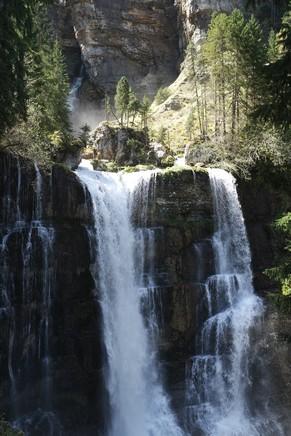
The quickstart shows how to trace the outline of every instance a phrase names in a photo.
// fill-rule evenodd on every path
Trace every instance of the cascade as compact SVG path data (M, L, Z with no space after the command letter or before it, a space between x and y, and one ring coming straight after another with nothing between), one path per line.
M84 78L84 67L82 64L79 75L74 79L69 92L68 99L68 105L71 112L72 113L76 111L78 106L79 91L82 85Z
M254 436L279 435L283 434L282 430L263 399L259 407L250 404L253 381L251 371L251 337L252 331L260 321L263 311L262 300L255 295L252 282L251 261L250 250L242 213L235 185L235 179L227 172L217 169L210 169L209 174L214 206L215 232L212 239L215 273L206 280L203 285L206 310L206 319L202 325L198 340L198 354L192 358L187 368L186 381L186 411L185 424L190 434L199 434L213 436ZM196 253L201 254L201 246L196 246Z
M150 191L149 186L152 176L150 172L144 172L123 176L114 174L95 172L81 165L77 172L81 180L87 187L92 199L95 228L94 233L89 232L92 247L96 254L92 270L101 303L103 315L103 332L107 355L107 386L111 407L111 421L108 432L110 436L182 436L183 432L179 427L171 410L167 396L164 391L159 375L149 331L147 331L141 308L143 293L140 288L144 283L144 247L146 243L154 244L150 229L145 230L141 227L146 224L146 212ZM132 221L134 213L138 213L137 222L141 228L135 232ZM142 201L142 208L133 210L133 205L136 198Z

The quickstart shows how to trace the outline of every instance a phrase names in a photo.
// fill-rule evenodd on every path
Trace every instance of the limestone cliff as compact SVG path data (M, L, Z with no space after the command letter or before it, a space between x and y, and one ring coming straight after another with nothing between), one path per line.
M153 95L160 86L168 85L174 81L177 76L180 62L183 58L186 45L193 36L196 40L205 30L213 11L230 11L236 7L243 7L245 0L175 0L64 0L59 0L59 4L51 11L54 25L62 41L67 60L70 77L76 76L80 68L81 58L86 68L87 77L94 87L102 92L112 92L117 82L122 75L126 75L134 89L141 95ZM90 94L90 90L86 89L85 92Z
M126 75L132 85L140 95L146 94L150 95L154 93L159 86L169 83L175 78L178 58L178 39L176 29L176 12L172 0L160 0L156 1L146 0L141 1L123 0L88 0L84 1L70 0L61 3L55 12L55 18L66 52L77 43L81 50L82 57L89 79L95 86L103 91L112 92L117 82L122 75Z
M177 0L176 5L178 9L178 24L180 48L185 49L188 42L193 38L196 42L207 29L212 13L216 11L223 12L230 12L236 8L244 8L245 4L245 0Z

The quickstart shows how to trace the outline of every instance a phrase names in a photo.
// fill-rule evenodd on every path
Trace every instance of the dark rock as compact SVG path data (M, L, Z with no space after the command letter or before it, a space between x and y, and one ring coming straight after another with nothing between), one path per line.
M0 408L12 420L17 416L23 423L24 428L34 427L30 434L34 436L46 434L46 429L60 421L66 434L98 434L105 426L104 420L107 397L104 385L103 368L105 355L101 329L102 322L99 304L96 298L90 267L91 259L88 230L92 224L91 205L88 194L74 173L60 165L55 165L50 173L40 168L41 183L38 187L36 168L32 162L9 154L0 154L0 200L2 204L0 211L0 229L2 244L0 248L0 325L1 329L0 340L1 353L0 362L1 379ZM50 363L45 376L46 347L45 323L47 319L49 324L48 349ZM49 394L43 395L44 389L49 389ZM50 304L46 298L50 295ZM55 427L54 434L59 434Z

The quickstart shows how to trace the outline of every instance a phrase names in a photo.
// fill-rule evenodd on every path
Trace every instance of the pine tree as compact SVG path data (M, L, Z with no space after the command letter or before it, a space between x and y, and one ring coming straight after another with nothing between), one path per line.
M290 2L288 11L283 18L281 30L278 35L278 44L279 58L273 62L266 65L263 71L264 82L265 86L264 91L264 98L259 103L253 113L254 118L270 122L274 125L282 128L286 131L291 126L291 76L290 72L291 58L291 2Z
M277 37L276 32L272 29L270 30L268 41L268 48L267 52L268 62L272 63L276 61L280 57L279 46Z
M129 84L127 79L124 75L119 81L117 85L115 99L115 107L117 112L120 117L122 127L124 124L124 118L127 114L129 104L130 96L130 89Z
M149 98L146 96L144 96L140 109L142 126L145 129L147 129L148 124L148 120L150 109L151 104Z
M67 104L67 98L69 90L69 83L61 47L57 40L53 41L47 41L45 46L42 44L35 49L34 53L29 56L27 60L27 64L28 76L27 80L28 102L28 115L33 126L42 135L49 135L56 131L66 134L69 130L69 112Z
M215 97L217 112L216 129L219 129L222 134L226 134L226 101L227 87L230 76L230 68L228 52L229 46L229 17L223 13L214 14L207 34L207 39L203 47L204 56L205 60L208 65L214 86Z
M237 9L232 12L229 18L228 27L229 25L229 57L231 65L229 79L231 98L231 132L233 136L238 133L240 125L240 119L242 111L243 85L243 73L242 69L243 57L241 48L243 44L242 39L245 27L245 20L243 14Z
M1 0L0 5L0 57L1 61L0 66L0 136L5 130L13 125L18 117L24 118L26 106L25 77L24 56L29 48L32 36L32 26L35 7L38 2L35 0L24 0L20 1L14 0Z
M132 125L134 125L135 120L138 113L140 112L141 108L141 103L136 96L134 92L130 89L129 103L128 106L128 120L130 116L131 118L132 116Z

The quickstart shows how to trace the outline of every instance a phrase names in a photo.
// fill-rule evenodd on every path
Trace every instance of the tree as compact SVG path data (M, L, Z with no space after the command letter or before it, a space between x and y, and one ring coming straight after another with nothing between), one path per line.
M87 124L86 124L82 126L80 130L81 130L81 135L80 133L79 138L83 146L86 147L88 145L89 135L90 137L90 132L91 130L89 125Z
M119 81L117 85L115 99L115 106L116 110L120 117L122 127L124 124L124 118L127 113L130 99L130 90L129 83L126 77L124 75Z
M67 98L69 90L69 83L63 56L58 40L50 41L45 44L36 44L35 51L27 57L27 67L28 73L27 82L28 104L28 118L32 121L34 126L44 135L53 133L55 131L60 131L64 133L69 132L69 112L67 104Z
M142 126L145 130L147 128L148 124L148 120L150 109L151 104L149 98L146 96L145 95L141 104L140 110L141 116L141 120Z
M171 94L170 89L166 87L163 87L159 88L155 97L155 102L159 105L166 101L168 99Z
M277 36L274 30L272 29L270 30L268 41L268 47L267 52L268 62L272 63L276 61L280 57L279 46Z
M267 49L264 41L262 29L260 25L253 15L245 25L242 35L241 56L242 60L241 67L244 80L244 85L246 92L245 102L248 114L253 110L259 99L262 94L263 80L263 68L267 61Z
M40 2L33 0L24 0L20 1L14 0L1 0L0 5L0 57L1 61L0 66L0 135L2 135L7 128L12 127L18 117L25 118L26 101L25 82L25 73L24 60L25 54L29 48L32 36L32 29L33 17L35 10L35 5Z
M189 58L190 66L190 77L194 85L195 101L200 134L205 137L205 128L203 120L204 119L203 114L202 102L202 98L198 89L201 88L199 81L198 68L198 54L197 50L192 41L191 41L187 48L187 57Z
M132 125L134 125L135 120L138 113L140 112L141 108L141 103L136 96L134 92L130 89L129 103L128 106L128 122L131 115L132 119Z
M291 76L290 72L291 58L291 4L290 2L288 11L283 17L281 29L277 37L278 41L278 59L266 65L263 70L264 84L265 86L263 96L264 98L257 105L253 113L254 119L270 122L274 125L286 131L291 126Z
M217 118L215 121L217 131L219 129L222 134L226 134L226 103L227 85L229 78L230 70L228 54L229 34L229 25L228 27L229 18L226 13L213 14L213 16L209 28L206 41L203 47L204 58L209 67L210 73L212 78L215 97L215 105L217 108Z
M281 291L284 296L291 296L291 213L286 213L288 214L284 215L275 222L275 229L283 234L285 238L285 246L284 253L279 260L279 265L266 271L267 275L279 283L281 287Z
M185 127L186 132L188 136L189 140L192 140L193 133L195 122L195 111L193 107L192 107L189 112L189 114L186 120Z

